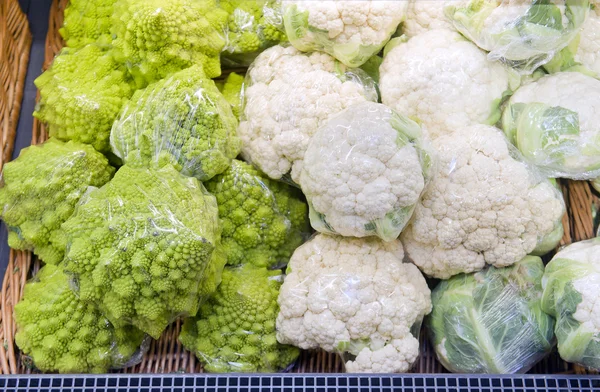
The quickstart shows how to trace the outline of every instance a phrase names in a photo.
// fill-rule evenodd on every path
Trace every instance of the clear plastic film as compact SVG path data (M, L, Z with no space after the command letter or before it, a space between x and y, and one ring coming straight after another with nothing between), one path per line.
M519 76L501 64L489 61L483 51L456 32L444 29L429 30L408 40L404 37L393 39L385 49L385 57L380 70L380 81L379 86L383 103L402 114L418 120L422 123L429 137L433 138L473 124L485 124L494 125L501 117L500 104L519 86Z
M64 10L64 16L63 25L58 31L65 41L68 47L77 48L93 43L108 45L112 43L112 36L110 32L111 26L111 17L113 13L113 7L116 0L91 1L87 0L69 0L67 7Z
M600 175L600 91L600 80L577 72L566 72L546 76L521 88L512 96L505 109L502 120L503 129L511 141L531 163L539 167L542 172L549 177L563 177L580 180L592 179Z
M45 263L56 264L63 260L65 245L64 233L59 228L72 214L77 203L90 187L100 187L110 180L114 171L105 157L90 146L74 142L63 142L52 138L41 145L34 145L22 150L18 158L4 166L2 176L2 185L0 189L0 199L1 217L8 229L8 241L10 248L22 250L31 250Z
M220 231L216 201L196 179L183 176L169 165L159 170L132 168L126 165L119 169L114 178L103 187L89 192L78 206L75 213L62 227L67 234L68 244L65 260L65 269L74 275L82 300L95 303L114 325L132 324L157 339L166 327L178 316L195 315L200 301L206 298L218 285L225 258L219 247Z
M110 369L120 368L140 361L149 344L144 338L144 333L131 326L115 327L91 304L81 300L61 266L45 265L33 279L25 285L23 298L15 307L15 320L17 325L16 342L21 351L31 358L36 368L44 372L77 373L105 373Z
M544 266L540 257L526 256L524 259L509 267L501 268L488 267L481 271L471 274L462 274L439 283L432 293L433 309L426 322L435 352L442 365L447 369L456 373L512 374L526 372L551 351L555 343L554 334L554 319L541 310L542 282Z
M122 159L126 164L150 167L159 167L170 163L183 174L205 181L226 170L240 151L241 143L236 133L237 121L229 103L219 91L214 82L205 75L201 66L195 65L137 91L125 106L112 128L110 138L113 153Z
M279 179L291 172L292 179L297 182L301 170L302 160L310 139L320 126L330 118L355 103L366 101L377 101L377 93L374 81L359 69L348 69L332 57L324 53L303 54L292 47L278 45L267 50L260 54L247 72L244 88L243 106L238 133L243 142L242 155L247 161L251 162L271 178Z
M280 310L277 320L277 338L280 343L294 345L302 349L321 349L344 354L346 371L352 373L388 373L407 372L415 362L419 354L418 326L425 315L431 311L430 291L422 274L413 264L403 262L404 253L400 241L384 242L374 237L361 239L317 234L314 238L297 249L289 262L286 279L281 287L278 301Z
M562 195L558 188L532 166L526 163L518 151L508 141L501 130L487 125L475 125L458 130L451 134L434 139L433 145L437 151L438 164L436 173L416 208L411 221L401 235L408 257L427 275L441 279L447 279L454 275L479 271L489 264L498 267L510 266L533 252L539 253L553 248L558 244L565 207Z
M230 168L220 175L205 183L207 190L216 197L219 208L219 217L223 225L222 244L229 265L251 264L255 266L271 268L280 268L286 265L294 250L308 238L310 230L308 215L308 207L301 193L297 188L270 179L245 162L234 160Z
M460 3L461 0L409 0L406 18L401 25L400 32L408 37L413 37L431 30L438 29L443 29L454 30L452 23L443 10L449 5Z
M314 229L321 232L346 236L361 237L375 235L386 241L396 240L411 217L415 207L434 171L434 158L431 150L422 139L420 125L380 103L364 102L352 106L331 119L318 130L311 140L305 154L299 183L309 203L311 224Z
M299 355L299 351L296 347L279 344L276 339L275 322L279 310L277 302L278 293L283 280L281 271L271 271L250 265L239 267L227 267L223 270L222 281L214 295L200 307L197 317L185 320L179 339L186 348L193 352L202 363L204 371L213 372L277 372L292 367Z
M490 60L503 62L524 74L530 74L537 68L547 63L577 36L587 17L589 9L589 0L467 0L445 7L446 16L450 19L457 30L489 53Z
M542 282L543 288L542 307L544 311L556 318L555 332L558 345L558 351L562 359L596 371L600 370L600 310L598 306L600 295L600 237L589 240L575 243L561 249L548 264Z
M282 0L285 30L292 45L298 49L305 52L320 51L328 53L347 66L352 67L359 67L383 48L406 15L408 0L370 0L350 1L330 0L324 1L302 0Z

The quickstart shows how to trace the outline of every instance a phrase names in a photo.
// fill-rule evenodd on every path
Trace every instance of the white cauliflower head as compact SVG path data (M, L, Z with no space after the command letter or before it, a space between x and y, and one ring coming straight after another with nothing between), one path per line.
M382 102L398 112L420 120L431 138L474 124L482 123L495 124L501 116L499 106L503 97L511 90L509 72L503 65L489 61L485 53L454 31L440 29L426 32L410 39L406 42L399 41L390 43L391 50L386 55L380 69L380 87Z
M404 254L400 241L384 242L376 238L360 239L317 234L314 238L297 249L290 261L287 274L278 298L280 309L277 319L277 338L279 342L294 345L303 349L323 348L327 351L347 352L356 358L345 363L348 372L407 372L419 355L418 337L411 334L411 327L419 325L425 315L431 311L430 291L423 276L414 265L402 262Z
M406 18L402 25L402 33L408 37L413 37L430 30L439 29L445 29L454 30L454 27L444 12L444 8L448 5L458 3L458 0L411 0L408 7Z
M546 237L553 236L559 226L565 210L562 196L552 183L541 176L531 167L523 162L499 129L484 125L474 125L439 138L433 141L438 153L438 171L415 210L413 219L401 237L409 258L426 274L436 278L445 279L460 273L468 273L480 270L487 264L502 267L514 264L536 249L539 243L546 246Z
M238 135L243 143L242 155L258 167L271 178L278 179L290 172L295 182L299 176L303 157L310 139L320 126L330 118L353 104L367 100L377 101L377 94L374 83L362 70L346 71L345 67L326 54L318 52L303 54L292 47L274 46L259 55L247 73L242 116L238 131Z
M586 67L598 75L600 75L600 2L596 2L593 12L591 11L580 32L578 47L574 60Z
M308 52L313 51L323 51L333 56L344 64L351 67L358 67L365 63L369 58L378 53L387 42L405 16L408 0L352 0L348 1L338 0L317 1L313 0L283 0L284 23L289 40L297 49Z
M306 151L299 183L309 203L311 224L317 231L346 236L362 237L375 235L387 241L396 239L408 221L431 173L432 159L429 151L422 146L421 130L418 124L398 114L384 105L371 102L364 102L352 106L323 125L312 138Z

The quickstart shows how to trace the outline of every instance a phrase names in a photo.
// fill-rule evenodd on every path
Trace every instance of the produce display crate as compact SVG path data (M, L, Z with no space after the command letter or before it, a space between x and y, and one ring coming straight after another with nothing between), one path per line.
M181 322L177 321L166 330L159 340L153 342L139 364L108 375L55 375L37 374L27 359L21 355L14 341L16 327L13 318L13 307L21 298L26 281L34 275L40 267L40 263L31 253L9 250L4 236L0 245L1 266L5 267L0 300L0 336L4 345L0 350L0 391L137 391L196 390L257 392L262 390L277 392L338 390L348 392L387 391L439 392L444 390L465 392L478 391L600 391L600 376L590 373L581 367L566 363L555 352L536 365L527 375L505 376L449 375L436 359L424 329L421 334L421 355L410 375L359 375L343 374L343 363L337 355L321 351L303 352L294 368L285 374L250 375L232 374L214 375L202 374L202 367L193 354L184 349L177 340ZM3 88L0 92L0 166L12 158L18 118L23 98L32 108L35 96L22 96L32 39L25 13L21 11L18 0L0 0L0 78ZM597 212L600 208L600 195L594 192L588 182L560 181L568 211L562 220L566 230L560 246L594 237L598 226ZM68 0L23 0L29 10L38 10L50 1L47 32L45 38L43 63L29 72L26 83L30 83L48 66L64 44L58 32ZM32 119L32 127L19 130L19 138L28 140L30 144L39 144L48 138L45 126L36 119ZM20 115L31 117L30 110Z

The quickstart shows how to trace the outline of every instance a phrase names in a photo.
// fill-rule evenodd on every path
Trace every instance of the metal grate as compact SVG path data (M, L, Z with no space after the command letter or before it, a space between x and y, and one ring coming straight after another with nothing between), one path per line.
M77 375L9 376L0 378L0 391L15 392L27 391L38 392L160 392L173 391L190 392L194 391L227 392L324 392L328 391L345 392L525 392L589 392L600 391L600 376L532 376L528 375L508 376L448 375L342 375L301 374L295 375L204 375L173 374L169 375Z

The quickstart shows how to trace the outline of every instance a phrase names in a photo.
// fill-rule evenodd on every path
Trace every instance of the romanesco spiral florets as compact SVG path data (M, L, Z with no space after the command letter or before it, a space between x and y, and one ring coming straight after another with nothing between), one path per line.
M96 42L105 45L111 44L112 38L110 33L111 21L111 17L113 13L113 6L116 0L70 0L64 11L64 19L63 26L58 30L68 47L78 48L88 44Z

